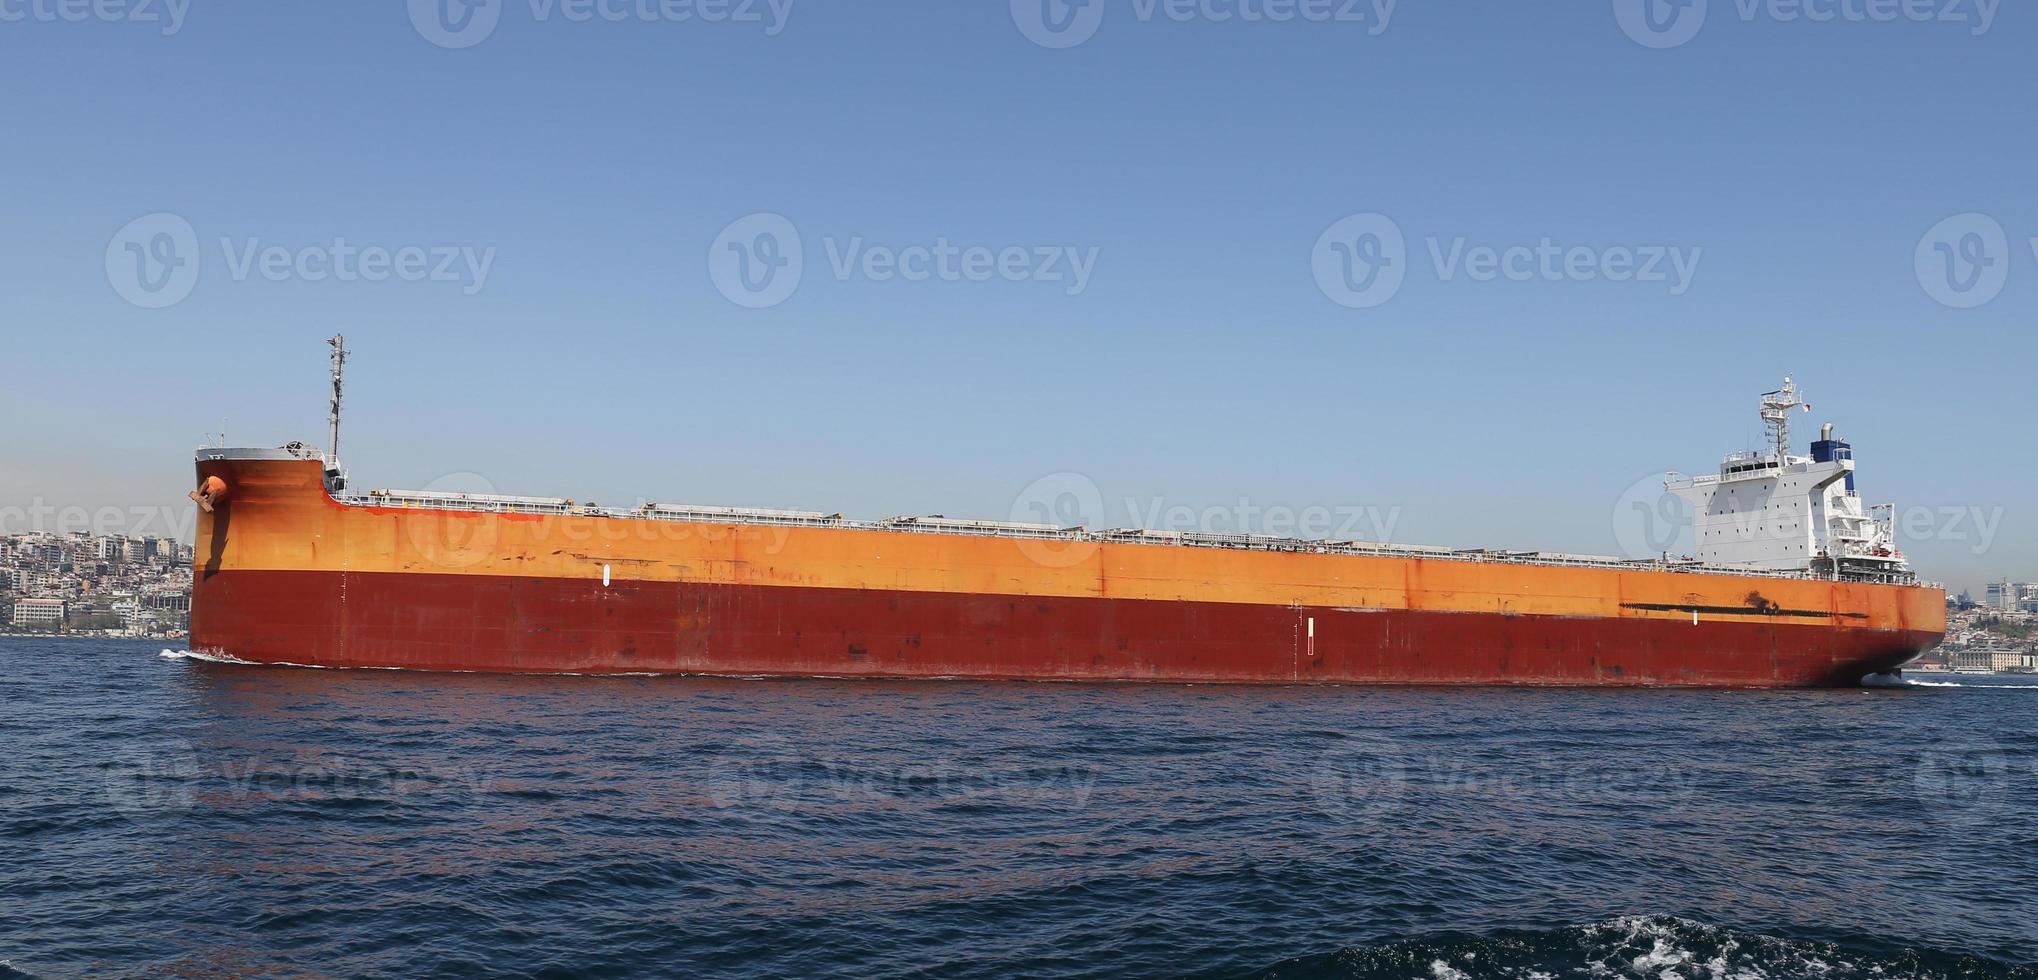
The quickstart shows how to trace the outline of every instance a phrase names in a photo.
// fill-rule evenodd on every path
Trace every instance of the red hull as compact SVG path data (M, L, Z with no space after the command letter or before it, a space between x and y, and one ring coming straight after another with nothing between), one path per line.
M621 581L605 587L598 581L440 574L200 569L193 614L193 647L256 662L499 672L666 673L1218 682L1792 687L1857 685L1864 675L1896 668L1938 639L1928 630L1836 628L1827 623L1689 621L1400 610L1365 611L1256 604Z

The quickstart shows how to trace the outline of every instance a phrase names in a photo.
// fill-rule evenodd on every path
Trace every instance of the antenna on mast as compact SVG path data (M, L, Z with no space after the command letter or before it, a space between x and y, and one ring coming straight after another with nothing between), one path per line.
M349 353L345 348L343 335L337 335L327 342L332 349L331 360L331 392L327 470L336 486L340 485L340 435L344 365Z
M1762 395L1760 416L1774 442L1779 465L1787 464L1790 445L1789 430L1789 410L1801 407L1810 412L1810 406L1799 398L1798 389L1792 377L1786 376L1782 388Z

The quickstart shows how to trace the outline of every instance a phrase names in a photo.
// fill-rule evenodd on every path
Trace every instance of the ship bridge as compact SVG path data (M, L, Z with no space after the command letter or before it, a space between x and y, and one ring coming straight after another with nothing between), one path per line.
M1835 436L1832 423L1825 424L1808 457L1790 454L1790 413L1798 408L1809 411L1792 379L1786 377L1783 388L1763 395L1759 414L1773 443L1773 449L1727 454L1715 475L1684 478L1673 474L1664 486L1692 506L1696 558L1702 562L1741 565L1785 571L1806 571L1823 578L1898 583L1915 582L1915 576L1893 541L1894 504L1865 507L1855 482L1856 463L1851 445Z

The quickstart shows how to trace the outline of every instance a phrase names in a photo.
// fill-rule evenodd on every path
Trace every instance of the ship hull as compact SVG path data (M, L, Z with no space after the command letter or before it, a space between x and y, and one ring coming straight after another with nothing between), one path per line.
M255 662L347 667L555 673L682 673L729 675L1270 683L1620 685L1790 687L1851 685L1904 664L1932 639L1924 634L1773 623L1699 623L1654 619L1606 620L1399 610L1341 610L1232 604L629 582L402 574L260 571L225 573L211 580L196 633L203 648Z
M648 526L650 522L439 512L342 505L325 494L317 464L215 460L200 466L232 487L226 503L201 521L192 617L194 649L258 663L467 671L1263 683L1799 687L1852 685L1911 660L1943 634L1943 595L1926 589L1780 579L1388 558L1251 553L1146 545L1043 551L1039 542L871 531Z

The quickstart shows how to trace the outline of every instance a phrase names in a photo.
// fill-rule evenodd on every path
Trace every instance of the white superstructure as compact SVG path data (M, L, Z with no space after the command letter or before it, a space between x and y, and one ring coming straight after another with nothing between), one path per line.
M1821 577L1890 582L1912 582L1915 576L1894 544L1892 527L1893 505L1865 507L1855 487L1852 446L1834 437L1832 424L1826 424L1809 457L1790 455L1789 414L1796 409L1809 410L1789 377L1781 389L1763 395L1760 414L1775 447L1767 451L1734 453L1726 456L1717 475L1684 478L1672 473L1665 488L1692 506L1696 559L1708 563L1809 572Z

